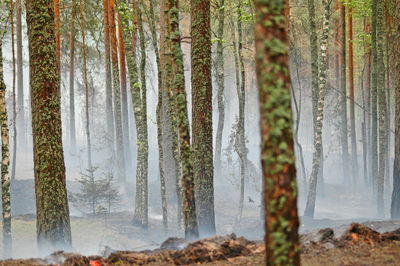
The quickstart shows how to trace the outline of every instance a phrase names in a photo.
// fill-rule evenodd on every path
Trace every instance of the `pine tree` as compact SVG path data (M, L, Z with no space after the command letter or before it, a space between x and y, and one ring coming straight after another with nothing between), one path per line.
M75 70L74 72L75 64L75 23L76 11L75 0L71 0L71 7L70 42L70 58L69 81L69 93L70 99L69 97L70 119L70 144L73 151L75 150L76 142L76 138L75 115L75 97L74 93L75 93L74 87L75 81Z
M64 159L63 152L61 128L60 101L60 84L57 57L53 0L27 0L26 4L29 46L30 50L30 73L32 78L30 82L31 90L32 121L34 165L36 200L37 234L38 247L41 253L56 249L69 249L71 245L71 235L69 211L67 197Z
M317 115L315 123L316 129L314 137L314 147L312 169L306 206L304 216L313 218L314 215L318 176L319 172L319 168L320 162L322 158L322 134L324 114L325 97L327 84L327 65L326 56L327 42L329 34L330 3L328 0L324 0L323 4L324 10L323 31L320 43L320 53L319 58L320 62L319 67L319 96L317 110Z
M261 153L263 173L265 201L265 227L266 265L300 265L300 256L298 231L299 223L297 212L297 189L293 137L289 71L287 26L285 20L285 0L271 1L255 0L256 20L256 65L259 89L262 147Z
M1 140L1 177L2 199L2 220L3 218L2 226L3 236L2 234L3 242L3 258L7 258L11 257L12 251L11 222L11 211L10 188L9 163L10 159L9 144L9 137L8 118L6 104L6 86L4 82L3 64L2 43L2 36L0 38L0 118ZM1 36L3 32L0 32Z
M215 226L214 201L213 158L212 101L211 61L211 38L210 15L210 0L191 0L191 40L192 48L191 52L192 82L192 121L193 143L193 166L194 178L196 186L196 204L198 219L199 229L200 235L214 235L216 231Z

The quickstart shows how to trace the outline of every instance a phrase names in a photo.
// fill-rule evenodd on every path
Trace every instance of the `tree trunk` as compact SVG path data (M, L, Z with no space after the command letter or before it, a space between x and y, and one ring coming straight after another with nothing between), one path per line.
M163 225L165 233L169 232L168 231L168 213L167 208L166 189L166 185L164 169L164 161L162 137L162 124L161 120L162 96L162 91L163 89L162 78L161 55L159 51L156 30L156 23L153 4L153 1L149 1L150 13L150 26L152 37L152 43L155 55L156 55L156 60L158 84L158 102L156 111L157 123L157 138L158 142L159 162L159 169L161 189L161 197L163 220ZM160 4L160 10L163 10L164 3L163 0ZM163 30L163 25L160 18L160 31ZM160 44L164 41L160 40Z
M10 189L9 163L10 159L9 144L9 137L8 118L6 104L6 86L4 82L3 64L2 47L2 40L0 37L0 112L1 134L1 175L2 197L2 219L3 259L12 258L12 246L11 223L11 212ZM13 13L13 7L11 3L11 18L12 36L13 64L15 67L14 50L14 36ZM14 96L15 94L15 77L13 81L14 89ZM15 95L13 100L15 101ZM15 164L14 160L13 164Z
M83 61L83 65L85 92L85 105L86 125L86 129L87 147L88 167L89 171L92 171L91 143L90 132L90 128L89 107L89 92L87 75L86 56L86 48L85 39L84 24L83 9L82 0L80 0L80 19L81 25L82 43Z
M30 57L30 76L35 78L31 78L31 95L33 140L35 187L36 196L37 238L40 254L49 254L49 251L62 249L67 250L71 248L71 236L70 221L66 187L65 168L62 141L60 105L60 81L57 60L53 0L27 0L26 4Z
M394 17L395 19L395 28L396 30L393 48L393 54L395 65L395 96L395 136L395 156L393 168L393 187L391 207L391 219L400 219L400 0L395 0L396 14Z
M371 49L372 53L371 76L371 121L372 119L371 128L371 144L372 148L371 155L371 173L373 181L373 190L374 196L377 196L378 180L378 162L377 139L377 123L378 119L377 112L377 95L378 77L377 79L378 72L377 65L378 67L377 48L377 34L376 36L377 28L377 0L372 0L372 6L371 29Z
M310 177L310 181L308 194L306 207L305 211L304 216L313 218L314 214L317 188L318 175L322 149L322 136L324 113L324 107L326 90L327 84L327 74L326 55L327 41L329 33L330 1L324 0L323 2L324 10L323 27L323 31L320 43L320 51L319 80L319 94L317 118L315 122L316 124L316 130L314 138L314 150L313 157L312 172Z
M349 55L349 81L350 87L349 85L350 95L350 114L351 136L351 140L352 162L352 167L353 187L358 180L358 165L357 146L356 131L355 118L354 95L354 71L353 48L353 25L352 12L352 8L353 7L349 6L348 11L348 21Z
M179 135L179 141L180 151L179 155L182 174L182 185L183 189L182 197L185 231L185 239L195 239L199 236L196 213L196 208L193 173L193 167L192 150L190 142L190 127L187 108L187 100L185 88L183 53L181 47L181 37L179 31L179 4L177 0L166 0L165 10L169 10L167 14L166 25L165 54L165 65L164 69L166 77L166 88L174 97L169 99L175 101L171 107L175 108L174 112L177 116L176 119Z
M70 82L69 86L70 102L70 143L72 150L75 151L76 145L76 138L75 117L75 108L74 85L75 81L74 76L74 70L75 64L74 66L75 56L75 19L76 13L75 0L71 0L71 14L70 37L70 70L69 68Z
M121 117L121 100L120 79L120 75L118 63L117 38L116 34L115 11L115 5L114 0L109 0L109 16L111 43L112 71L113 75L114 109L114 115L116 138L116 154L118 177L119 181L124 183L126 182L125 169L124 149L123 142L123 133Z
M246 80L244 64L243 59L243 42L242 25L241 16L242 18L241 0L240 0L237 9L238 39L238 57L240 69L240 87L237 88L239 107L238 135L236 139L237 141L236 148L240 161L240 177L241 175L240 184L240 190L239 213L236 222L240 223L242 215L244 202L244 192L245 180L247 169L247 149L245 143L246 142L245 135L245 101L246 97L245 92L245 84Z
M262 149L261 153L263 173L265 200L265 225L266 265L300 265L299 241L298 232L299 222L297 214L297 194L296 173L293 142L292 116L291 109L289 66L288 53L288 37L284 18L285 1L271 1L255 0L256 14L256 65L259 89L261 124L261 133ZM278 43L283 49L278 52L273 49L271 43ZM285 123L276 123L276 121L285 121ZM277 134L270 134L273 132L280 132ZM286 158L281 161L277 158Z
M377 40L377 67L378 81L377 85L378 99L378 109L379 115L378 119L379 129L379 161L378 176L377 211L379 217L384 217L384 180L385 170L386 148L386 136L385 113L386 100L385 77L384 55L383 51L384 43L384 13L383 4L380 0L377 6L377 22L376 26Z
M215 160L215 168L216 176L220 178L221 170L221 158L222 144L222 140L224 125L225 116L224 95L224 57L223 46L224 30L225 8L225 0L220 0L218 6L218 23L217 40L218 38L217 47L217 55L216 64L217 80L218 92L217 96L218 108L218 123L216 135Z
M342 157L343 179L344 183L348 185L350 184L349 173L349 163L348 140L347 113L347 100L346 77L346 20L345 7L342 2L340 7L341 13L341 57L340 55L341 61L340 88L341 92L340 104L341 130L341 139Z
M144 10L143 0L139 0L136 2L137 10L136 8L140 43L140 82L139 86L141 95L139 94L141 118L137 123L139 123L138 130L138 156L141 165L138 169L139 171L137 175L136 190L136 196L134 222L146 228L148 224L148 139L147 116L146 84L145 69L146 64L145 43L143 27L142 10Z
M108 142L109 148L114 156L114 118L112 100L112 92L111 69L110 46L110 33L109 10L109 0L103 0L104 18L104 28L105 50L105 63L106 95L106 110L107 128Z
M370 134L371 130L370 126L371 122L370 111L370 103L371 71L371 46L368 44L366 48L367 49L365 57L364 85L364 112L365 134L365 140L366 148L364 152L367 156L367 167L364 179L365 179L365 185L370 186L372 181L371 178L372 177L369 165L371 162L371 155ZM365 26L365 32L370 35L371 29L370 19L366 19Z
M18 90L17 97L18 104L17 113L17 126L19 134L19 143L23 145L25 142L25 117L24 98L23 75L23 58L22 49L23 51L22 42L22 7L21 0L16 0L16 25L17 47L17 92Z
M191 28L192 48L191 52L192 82L192 121L193 143L193 164L194 178L196 185L196 203L200 236L204 236L215 235L216 231L215 226L214 201L213 158L212 101L211 59L211 38L210 15L210 0L190 0L191 12Z
M118 14L118 36L119 52L120 68L121 90L121 98L122 118L123 140L124 145L125 149L124 148L125 154L125 162L129 167L131 159L130 152L129 129L128 109L127 102L127 79L126 68L125 49L122 34L122 27L120 17Z

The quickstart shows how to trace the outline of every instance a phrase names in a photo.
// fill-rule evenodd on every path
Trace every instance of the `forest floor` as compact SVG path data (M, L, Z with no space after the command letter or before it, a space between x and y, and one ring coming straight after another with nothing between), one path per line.
M10 260L0 262L0 266L5 265L88 265L96 266L101 265L196 265L200 264L209 265L263 265L265 260L265 247L262 241L252 241L232 234L230 235L208 238L191 243L186 243L183 239L171 238L166 241L157 249L142 251L118 251L107 248L103 251L101 256L83 256L77 253L56 252L43 259L32 259ZM400 221L380 221L382 222L355 223L334 228L329 228L314 230L301 235L301 260L303 265L400 265L400 229L385 233L379 233L386 228L400 227Z

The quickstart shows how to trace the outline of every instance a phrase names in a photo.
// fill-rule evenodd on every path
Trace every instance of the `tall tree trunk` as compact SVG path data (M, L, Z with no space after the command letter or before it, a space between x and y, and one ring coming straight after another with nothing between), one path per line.
M170 52L165 54L165 66L164 70L167 77L166 84L168 91L173 94L173 98L174 104L172 105L175 109L176 119L179 135L180 154L179 155L182 174L182 197L185 231L185 239L197 239L199 235L196 213L195 193L194 189L192 149L190 142L190 127L187 106L187 100L185 88L184 66L183 53L181 47L181 38L179 30L179 2L176 0L167 0L165 10L169 10L168 15L166 29L165 50Z
M384 47L384 10L382 0L377 5L377 22L376 26L377 42L377 67L378 81L377 85L378 99L378 109L379 115L378 119L379 129L379 161L378 176L377 211L379 217L384 217L384 180L385 170L386 148L386 136L385 113L386 100L385 77L384 55L383 51Z
M244 202L244 192L245 180L247 168L247 149L245 143L245 101L246 97L245 92L245 84L246 80L244 64L243 59L243 47L242 20L242 13L241 0L239 0L237 9L238 39L238 57L240 69L240 89L238 86L237 90L239 106L239 114L238 129L236 141L236 148L240 161L240 173L241 171L240 190L239 213L237 219L237 223L240 223L242 215Z
M84 80L85 90L85 105L86 127L87 149L88 164L88 168L91 173L92 173L92 162L91 147L90 128L89 107L89 92L87 75L86 56L86 48L85 39L84 22L83 9L82 0L80 0L80 19L81 27L82 41L83 63Z
M378 162L377 139L377 123L378 119L377 112L377 95L378 77L377 79L378 72L377 65L378 67L377 48L377 34L376 36L377 28L377 4L378 0L372 0L372 6L371 29L371 49L372 53L371 76L371 121L372 119L371 128L371 144L372 148L371 155L371 173L373 181L373 192L375 196L377 196L378 182Z
M111 69L111 63L110 52L111 47L110 40L110 32L109 9L109 0L103 0L104 18L104 26L105 58L106 92L106 110L107 128L108 142L109 148L114 156L114 121L112 93Z
M353 7L349 6L348 11L348 21L349 55L349 74L350 106L350 117L351 133L352 167L353 187L358 180L358 165L357 146L356 131L355 118L354 95L354 71L353 48L353 25L352 12L352 8Z
M128 109L127 100L127 79L126 68L125 49L122 34L122 29L121 20L118 12L117 11L118 17L118 35L119 53L120 67L121 89L121 99L122 119L123 139L125 155L125 163L129 165L131 160L130 152L129 129Z
M118 178L120 182L126 182L125 169L125 165L123 139L123 133L121 117L121 97L120 78L120 74L118 62L117 39L116 33L115 10L115 5L114 0L109 0L109 20L111 41L112 69L113 76L114 108L114 115L116 138L116 156L117 164Z
M285 7L285 0L271 1L255 0L256 14L256 27L255 32L257 56L256 61L259 92L261 123L261 137L262 149L261 153L264 185L265 203L265 225L266 265L300 265L299 241L298 232L299 222L297 214L297 195L296 172L294 154L290 88L287 29L283 18ZM278 43L283 49L278 52L273 50L271 43ZM284 121L284 123L276 123L276 121ZM285 157L284 161L277 158ZM277 134L270 134L273 132L280 132Z
M395 134L395 156L393 168L393 189L391 201L391 219L400 219L400 0L395 0L395 24L394 28L396 29L394 38L393 50L393 54L395 65L395 76L394 74L395 82Z
M11 223L11 211L10 188L10 178L9 174L10 154L8 118L6 104L6 86L4 82L3 64L2 47L2 40L0 36L0 112L1 134L1 175L2 197L2 228L3 234L2 233L3 242L2 240L3 248L3 259L12 257L12 246ZM16 112L15 104L15 58L14 35L14 20L13 22L14 12L13 1L11 1L10 11L11 13L11 27L12 49L13 73L13 108ZM15 155L16 150L12 151ZM14 112L14 121L16 115ZM14 131L16 127L14 123ZM15 165L15 157L13 163Z
M370 98L371 76L371 47L368 43L366 49L365 61L364 82L364 112L365 134L366 138L365 139L366 148L363 152L368 155L367 162L367 167L365 175L365 184L370 186L372 181L371 178L372 177L369 164L371 163L371 147L370 138L371 126L370 107L371 109L370 102ZM370 19L366 19L365 24L365 32L370 35L371 29Z
M148 134L147 121L146 78L145 68L146 64L145 41L144 36L142 12L144 9L143 0L138 0L136 3L136 7L140 45L140 84L139 86L141 95L139 95L141 111L141 117L138 128L138 142L138 157L139 157L141 166L138 168L139 172L137 175L136 190L135 215L134 219L136 223L146 228L148 224Z
M341 55L340 57L341 61L340 88L341 92L340 103L341 132L341 139L342 157L343 179L345 184L350 184L349 173L349 163L348 140L347 113L347 100L346 77L346 20L345 7L342 1L340 8L341 14L340 18L341 22Z
M22 49L23 51L22 42L22 5L21 0L16 0L16 25L17 47L17 93L17 99L18 103L17 114L17 126L19 134L19 143L23 145L25 142L25 117L24 98L23 75L23 58Z
M191 52L192 82L192 121L193 143L193 163L194 179L196 183L196 203L198 219L199 231L202 236L215 235L214 193L213 162L212 97L211 62L211 38L210 15L210 0L190 0L191 12L191 28L192 48Z
M166 234L168 230L168 213L167 208L166 189L166 185L164 169L164 161L162 137L162 126L161 117L162 99L162 89L163 91L162 77L161 56L158 44L156 30L156 23L153 4L153 1L149 1L150 13L150 26L152 37L152 43L155 55L156 55L156 60L158 83L158 102L156 110L157 124L157 138L158 142L159 162L159 169L161 189L161 197L163 220L163 226ZM164 5L163 0L160 4L160 10L163 10ZM160 18L160 31L162 31L163 25ZM161 45L161 39L160 42Z
M16 90L16 71L15 48L15 41L14 34L15 36L14 21L14 5L13 1L10 1L10 8L11 12L10 16L11 24L11 33L12 39L11 37L12 47L12 71L13 75L12 82L12 89L13 123L12 122L13 129L13 152L12 163L11 174L10 178L12 182L15 180L16 171L17 155L17 134L18 136L17 127L17 113ZM10 253L11 255L11 250Z
M318 175L322 149L322 136L324 113L324 107L326 90L327 84L327 76L326 53L327 43L329 32L330 3L331 1L323 0L324 11L323 26L323 31L320 43L320 51L319 80L319 94L317 118L315 122L316 124L316 130L314 138L314 148L312 169L306 206L304 216L313 218L314 214L317 188Z
M74 73L75 63L74 65L75 57L75 21L76 13L75 0L71 0L71 13L70 36L70 66L69 73L70 81L69 85L70 105L70 144L73 151L75 151L76 145L76 137L75 116L75 105L74 88L75 80L74 76L75 72Z
M65 168L62 141L60 105L60 81L57 60L53 0L27 0L26 4L30 59L30 71L33 143L36 202L36 218L37 238L39 250L42 255L50 250L71 249L71 236L70 221L66 185Z
M217 96L218 108L218 123L216 136L215 159L215 168L216 176L219 177L221 172L221 158L222 144L222 140L224 125L225 116L224 95L224 58L223 45L224 31L225 7L225 0L220 0L218 4L218 23L217 40L218 38L217 47L217 55L216 64L217 80L218 92Z

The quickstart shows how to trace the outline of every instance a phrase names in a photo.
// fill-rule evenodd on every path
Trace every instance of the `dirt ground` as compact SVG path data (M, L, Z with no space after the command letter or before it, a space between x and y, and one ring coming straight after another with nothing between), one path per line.
M93 266L106 265L232 265L264 265L265 245L260 241L251 241L232 234L223 237L219 236L201 240L187 244L183 239L171 238L166 241L157 250L140 252L105 250L103 256L82 256L78 254L58 252L52 254L44 259L35 259L7 261L1 261L0 265L63 265L68 266L77 265L89 265ZM362 224L352 223L341 236L336 237L333 229L327 228L301 235L302 246L301 251L301 257L302 265L400 265L400 229L386 233L380 233Z

